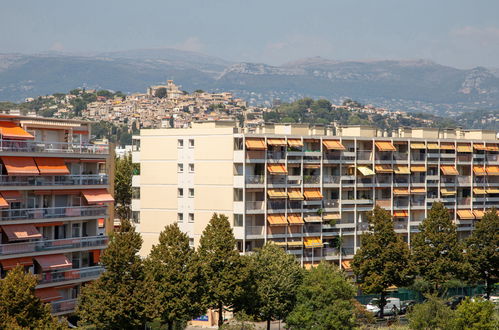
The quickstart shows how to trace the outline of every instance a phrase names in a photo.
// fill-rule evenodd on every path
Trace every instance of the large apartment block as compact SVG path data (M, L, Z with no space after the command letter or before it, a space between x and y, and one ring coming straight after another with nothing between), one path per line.
M74 312L76 299L84 283L97 278L104 269L98 264L101 253L108 243L107 231L112 230L112 190L113 164L107 144L93 144L89 142L90 126L88 122L30 117L0 115L0 275L3 279L11 269L18 265L24 266L26 271L35 274L39 278L35 293L42 301L51 303L53 313L59 315Z
M144 238L143 255L147 255L152 245L157 243L159 234L165 225L176 222L189 236L193 245L197 245L203 230L214 212L226 214L231 220L240 252L250 252L271 240L296 256L306 268L324 259L333 261L347 269L360 242L360 236L368 227L367 216L377 204L390 211L395 219L395 229L408 243L434 202L441 201L449 209L462 237L469 235L475 224L488 209L499 206L499 142L494 131L441 130L428 128L405 128L389 134L371 127L362 126L342 127L310 127L306 125L275 124L249 129L238 128L231 122L192 123L192 128L143 130L134 140L133 160L140 163L140 176L133 177L134 197L132 204L135 221Z

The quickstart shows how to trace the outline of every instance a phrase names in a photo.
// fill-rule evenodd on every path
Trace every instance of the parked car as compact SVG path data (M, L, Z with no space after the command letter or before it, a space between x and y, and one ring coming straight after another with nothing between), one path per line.
M446 304L448 306L452 309L456 309L459 304L464 300L465 300L466 297L461 295L457 295L459 296L454 296L450 297Z
M411 311L414 306L417 302L414 300L406 300L401 303L401 308L400 313L402 314L406 314L406 313Z
M401 309L401 305L400 300L399 298L389 297L385 299L387 300L385 307L384 305L383 314L386 315L395 315L399 313ZM374 298L366 305L366 309L372 313L377 316L380 316L379 300L378 298Z

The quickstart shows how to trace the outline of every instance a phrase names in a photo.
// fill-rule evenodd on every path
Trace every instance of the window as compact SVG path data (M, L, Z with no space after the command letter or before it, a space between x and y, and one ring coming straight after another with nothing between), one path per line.
M178 197L183 197L183 188L178 188Z
M140 211L132 211L132 221L137 224L141 223L140 222Z
M184 143L183 139L178 139L177 143L177 147L179 148L183 148L184 144Z
M239 188L234 188L234 201L238 202L239 201L243 201L243 189Z
M234 214L234 222L233 226L236 227L242 227L243 225L243 215L241 214Z
M80 223L75 223L73 224L72 225L72 237L79 237L81 236L80 231Z
M189 213L188 217L188 221L191 223L195 222L194 221L194 213Z
M132 187L132 199L140 199L140 187Z
M195 144L194 139L189 139L189 148L194 148Z
M182 163L178 163L177 165L177 169L178 173L182 173L183 171L183 165Z
M179 223L183 222L183 213L178 213L177 216L177 220Z
M234 138L234 150L243 150L243 139L241 138Z
M189 238L189 245L190 247L194 247L194 238Z
M193 173L194 171L194 165L195 164L191 163L189 165L189 172Z
M194 197L194 188L189 188L189 197L192 197L190 198Z
M234 176L242 176L243 174L243 164L241 164L237 163L239 164L234 164Z

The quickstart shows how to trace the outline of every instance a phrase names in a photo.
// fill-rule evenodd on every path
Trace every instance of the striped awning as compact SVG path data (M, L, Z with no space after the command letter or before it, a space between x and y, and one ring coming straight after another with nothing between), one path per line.
M302 194L300 189L288 189L288 198L291 200L303 200L304 198L303 194Z
M485 189L483 188L473 188L473 193L475 194L482 195L487 193Z
M265 139L261 138L257 138L259 139L246 139L245 143L248 150L266 150L267 148L265 143Z
M406 210L397 210L393 212L393 217L408 217L408 211Z
M270 174L276 174L280 175L287 174L287 170L285 165L283 164L269 164L268 163L267 168Z
M440 145L440 149L443 150L452 150L456 149L455 145L454 143L450 143L442 142Z
M303 147L303 143L301 139L288 139L287 141L289 146L292 147Z
M414 187L412 188L411 189L411 194L422 194L426 193L426 189L423 187Z
M289 224L286 222L286 218L284 214L272 214L267 216L267 220L271 226L275 225L276 226L280 225L280 226Z
M457 213L460 219L465 220L470 220L475 219L475 216L471 210L458 210Z
M391 142L387 141L376 141L375 144L379 151L396 151L396 149L394 145Z
M482 144L474 143L473 146L474 149L477 150L487 150L486 146Z
M286 146L287 144L285 139L281 138L269 138L267 139L267 143L268 145L277 146Z
M490 175L499 175L499 166L487 166L486 169L487 174Z
M426 166L424 165L411 165L410 169L412 173L413 172L426 172Z
M445 165L440 167L441 170L443 175L459 175L459 173L456 168L457 167L449 165Z
M409 195L409 189L407 188L394 188L393 190L393 194L396 195Z
M288 214L288 218L287 219L290 225L297 225L304 224L304 221L300 214Z
M268 189L267 193L269 198L272 199L283 199L287 198L287 195L285 190L283 189Z
M366 166L358 166L357 169L363 176L366 176L375 175L375 172L370 168Z
M482 219L485 213L483 210L473 210L473 213L476 219Z
M320 237L306 237L305 236L304 241L305 248L313 248L322 247L323 245L322 241Z
M472 148L471 145L465 144L466 145L458 144L457 147L457 151L460 152L466 153L470 153L472 152Z
M393 172L393 168L389 165L388 164L384 164L382 165L375 165L375 169L376 173L391 173Z
M456 190L444 188L441 188L441 194L445 196L455 195L456 194Z
M477 165L473 166L473 171L476 176L480 176L487 175L487 173L484 167L482 166L475 166Z
M411 143L411 149L426 149L426 144L423 142L415 142Z
M411 173L408 166L402 165L396 165L394 171L395 174L409 174Z
M346 149L340 141L336 140L323 140L323 144L327 150L346 150Z
M321 192L320 189L316 188L312 189L305 189L303 194L306 200L320 200L324 197L323 196Z

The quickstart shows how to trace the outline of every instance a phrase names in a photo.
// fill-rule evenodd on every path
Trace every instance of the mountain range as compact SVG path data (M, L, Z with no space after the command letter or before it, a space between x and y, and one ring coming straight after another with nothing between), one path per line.
M144 49L116 52L80 54L47 53L37 54L0 54L0 101L21 101L25 98L67 91L79 87L107 89L129 93L145 91L148 86L161 83L171 78L185 90L230 91L254 104L267 104L276 99L291 101L302 97L325 98L338 102L346 98L393 109L450 114L479 109L486 110L499 108L499 69L479 67L465 70L442 65L426 60L335 61L319 57L303 59L278 66L247 62L237 63L198 53L173 49Z

